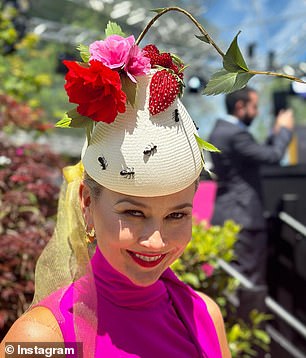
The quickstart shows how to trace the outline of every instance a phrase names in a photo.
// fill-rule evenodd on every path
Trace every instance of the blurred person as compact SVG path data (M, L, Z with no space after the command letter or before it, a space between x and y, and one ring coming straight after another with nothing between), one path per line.
M209 137L209 141L219 149L222 153L211 153L214 173L217 179L217 189L215 205L212 220L212 225L222 225L226 219L232 219L242 227L235 245L236 260L233 262L233 266L256 286L266 286L267 235L265 219L263 215L263 203L260 170L262 164L277 164L281 160L292 137L294 122L292 110L282 110L276 118L274 127L265 144L258 144L248 129L258 113L258 105L259 97L257 92L248 86L238 91L226 95L225 102L228 115L223 119L218 119ZM256 303L250 301L251 305Z

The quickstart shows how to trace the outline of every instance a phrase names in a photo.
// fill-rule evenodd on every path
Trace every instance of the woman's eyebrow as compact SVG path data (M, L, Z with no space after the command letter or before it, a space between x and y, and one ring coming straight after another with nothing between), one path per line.
M173 210L178 210L183 209L188 207L193 208L193 204L188 202L186 203L184 203L170 208L171 212Z
M116 202L115 201L115 205L121 204L124 203L133 204L131 205L139 206L145 208L148 206L143 203L133 199L123 198L125 199L121 199Z

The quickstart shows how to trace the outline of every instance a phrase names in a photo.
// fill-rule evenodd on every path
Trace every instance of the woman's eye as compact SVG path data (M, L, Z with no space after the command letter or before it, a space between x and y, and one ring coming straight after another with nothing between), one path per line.
M127 210L126 213L131 216L136 217L143 217L144 215L141 211L133 210Z
M173 219L181 219L187 215L185 213L177 212L173 212L175 213L171 213L169 216L168 214L168 218Z

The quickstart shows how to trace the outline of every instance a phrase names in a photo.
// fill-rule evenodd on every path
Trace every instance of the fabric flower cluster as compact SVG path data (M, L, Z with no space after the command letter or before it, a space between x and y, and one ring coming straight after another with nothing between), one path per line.
M135 76L146 75L151 69L150 59L145 54L135 43L134 35L126 38L118 35L112 35L107 37L104 41L95 41L89 47L89 61L83 63L72 61L63 61L68 70L65 87L70 102L78 104L77 112L83 116L88 117L97 122L103 121L111 124L119 113L124 113L126 108L126 94L122 89L121 76L127 76L134 83L136 83Z

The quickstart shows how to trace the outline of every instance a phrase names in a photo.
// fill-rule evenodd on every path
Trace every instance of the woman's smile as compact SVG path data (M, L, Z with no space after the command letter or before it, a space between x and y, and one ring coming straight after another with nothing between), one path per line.
M156 266L165 258L166 254L158 254L160 255L154 254L148 254L140 253L128 250L127 251L128 253L137 264L143 267L151 268Z

